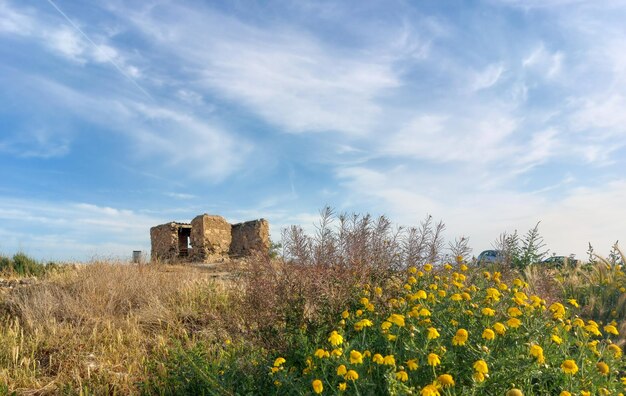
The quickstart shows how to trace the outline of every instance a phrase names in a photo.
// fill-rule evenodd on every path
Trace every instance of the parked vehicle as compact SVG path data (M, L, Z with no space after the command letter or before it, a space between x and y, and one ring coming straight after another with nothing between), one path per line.
M486 250L482 252L481 252L476 261L477 265L482 265L499 262L503 259L502 251L498 250Z
M542 261L543 264L546 264L557 268L561 268L565 266L575 266L579 264L579 260L578 260L573 256L565 257L567 256L552 256Z

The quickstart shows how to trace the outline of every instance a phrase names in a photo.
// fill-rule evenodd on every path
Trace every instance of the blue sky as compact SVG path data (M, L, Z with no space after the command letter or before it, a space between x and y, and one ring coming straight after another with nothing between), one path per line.
M541 232L553 253L583 255L590 241L604 254L613 242L626 237L626 1L527 0L477 1L345 1L138 1L0 0L0 252L7 254L22 250L37 257L63 260L129 256L133 249L149 250L149 226L172 220L188 220L202 212L221 214L232 222L262 217L270 220L274 240L279 238L281 227L296 223L311 228L320 208L328 204L339 210L385 214L401 225L415 225L428 213L447 223L446 237L468 236L476 253L489 247L502 231L526 230L541 220Z

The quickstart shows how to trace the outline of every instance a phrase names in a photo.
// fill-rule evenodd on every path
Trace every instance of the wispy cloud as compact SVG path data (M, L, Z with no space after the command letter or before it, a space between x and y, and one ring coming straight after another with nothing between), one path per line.
M383 111L377 99L400 84L400 77L394 65L405 56L414 56L416 50L410 37L403 31L399 32L399 39L387 48L350 49L331 46L305 32L296 30L285 24L260 28L237 20L209 9L193 10L186 7L170 5L166 10L151 8L149 12L130 14L133 22L146 34L163 48L186 65L191 77L198 80L204 89L215 91L226 98L246 106L267 121L293 133L327 131L334 131L359 135L371 131ZM193 37L201 40L189 40Z

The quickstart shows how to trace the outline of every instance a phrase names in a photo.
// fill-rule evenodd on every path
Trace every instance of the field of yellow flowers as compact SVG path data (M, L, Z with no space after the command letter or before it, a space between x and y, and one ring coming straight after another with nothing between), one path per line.
M461 260L436 269L429 263L420 268L413 267L379 285L363 284L353 301L346 301L345 309L318 345L311 345L304 359L292 360L278 355L267 370L277 394L410 394L426 396L453 395L622 395L626 385L625 366L621 348L616 342L620 334L616 321L602 323L582 318L579 303L572 298L547 304L542 297L528 293L529 285L519 277L505 282L500 273L470 269Z

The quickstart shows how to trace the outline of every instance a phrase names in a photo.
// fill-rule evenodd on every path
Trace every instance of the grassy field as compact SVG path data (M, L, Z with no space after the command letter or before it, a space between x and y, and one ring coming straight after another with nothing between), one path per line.
M311 238L306 246L296 244L300 230L292 229L285 239L284 259L255 259L229 267L229 278L216 278L213 273L197 267L99 262L67 266L33 267L37 277L5 266L3 279L32 279L0 288L0 394L363 394L478 395L617 395L624 391L626 372L622 351L626 329L626 280L623 256L558 270L534 263L522 268L500 265L487 268L472 266L466 257L423 259L433 252L433 238L418 250L417 261L406 266L405 245L389 239L352 239L350 244Z

